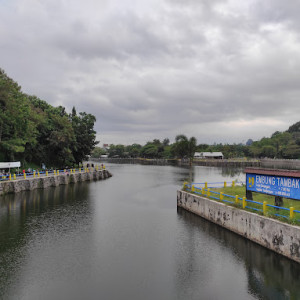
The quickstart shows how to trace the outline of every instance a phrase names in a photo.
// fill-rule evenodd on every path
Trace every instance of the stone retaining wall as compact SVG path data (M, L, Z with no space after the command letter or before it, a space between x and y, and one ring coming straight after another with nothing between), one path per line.
M92 171L84 173L66 174L55 175L57 176L51 175L46 177L42 177L23 179L11 181L6 181L0 182L0 195L4 194L13 193L17 193L21 191L28 191L40 188L43 189L53 186L65 185L67 184L85 181L102 180L108 178L112 176L109 171L105 170L101 170L97 171Z
M222 203L205 198L197 195L182 191L177 191L177 205L223 227L228 229L244 237L293 260L300 263L300 227L288 224L237 208L226 205Z

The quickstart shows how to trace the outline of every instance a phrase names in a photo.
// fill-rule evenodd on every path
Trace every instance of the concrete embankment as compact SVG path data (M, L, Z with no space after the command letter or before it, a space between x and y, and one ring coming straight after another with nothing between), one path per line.
M298 170L300 169L300 160L296 159L270 159L266 158L261 160L261 167L268 168L279 169Z
M36 189L44 189L50 187L54 187L56 186L69 184L79 182L97 180L102 180L111 177L111 173L107 170L96 170L88 172L81 172L70 174L51 175L49 176L32 178L16 180L12 181L6 181L0 182L0 195L4 194L13 193L17 193L23 191L28 191Z
M234 232L269 249L300 263L300 227L288 224L253 213L233 207L193 194L183 191L177 191L177 206L194 213L210 221Z

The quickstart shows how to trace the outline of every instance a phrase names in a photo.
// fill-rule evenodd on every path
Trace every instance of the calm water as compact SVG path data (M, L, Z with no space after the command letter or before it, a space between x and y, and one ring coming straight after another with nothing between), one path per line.
M93 182L40 190L2 197L0 204L0 299L9 299L142 299L300 299L300 266L282 257L183 210L176 210L176 191L185 179L192 176L194 181L220 181L236 179L243 179L244 175L233 170L224 170L217 168L195 167L192 173L187 169L175 167L128 165L110 165L109 169L115 176L105 181Z

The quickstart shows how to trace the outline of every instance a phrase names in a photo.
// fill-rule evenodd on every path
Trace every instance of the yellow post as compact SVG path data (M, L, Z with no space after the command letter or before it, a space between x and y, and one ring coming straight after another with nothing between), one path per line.
M192 185L191 192L195 192L195 187L196 186Z
M98 166L97 164L96 169L98 172Z
M54 172L54 175L56 175L56 170L52 171Z
M238 204L239 202L238 195L236 195L235 198L235 203Z
M73 173L75 174L76 173L76 169L73 169Z
M81 168L79 168L79 173L81 173Z
M59 175L59 170L57 170L57 175Z
M210 189L208 187L207 193L207 197L210 197Z
M220 192L220 201L222 201L224 196L223 197L223 192Z
M11 174L9 174L9 179L11 182Z
M36 172L34 171L33 176L35 179L36 175Z
M106 168L104 164L103 167L104 170Z
M235 181L232 181L232 187L235 187Z
M46 176L48 176L48 169L46 172Z
M263 203L263 214L266 215L267 209L267 203L265 200Z
M245 208L246 206L246 197L243 197L243 202L242 207Z
M26 172L24 172L24 179L26 179Z
M16 179L16 175L15 173L13 177L14 179L15 181Z
M293 219L295 217L294 212L294 207L290 207L290 219Z
M225 182L224 180L224 188L226 188L227 184L226 180Z
M207 189L208 185L207 187L207 182L205 182L205 189Z

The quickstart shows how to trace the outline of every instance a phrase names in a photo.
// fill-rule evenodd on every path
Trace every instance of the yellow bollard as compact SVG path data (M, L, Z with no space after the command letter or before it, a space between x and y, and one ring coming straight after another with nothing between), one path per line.
M9 179L11 182L11 174L9 174Z
M66 169L64 169L64 173L66 173Z
M73 173L75 174L76 173L76 169L73 169Z
M34 171L33 176L35 179L36 175L36 172Z
M46 172L46 176L48 176L48 169Z
M210 189L208 187L207 193L207 197L210 197Z
M16 174L13 175L14 180L16 180Z
M265 200L263 203L263 215L266 215L267 209L267 203Z
M52 171L54 172L54 175L56 175L56 170Z
M104 170L106 168L104 164L103 167Z
M59 170L57 170L57 175L59 175Z
M224 182L224 188L228 187L227 186L227 182L225 180Z
M243 197L243 201L242 206L244 209L246 206L246 197Z
M205 182L205 189L207 189L207 182Z
M294 212L294 207L290 207L290 219L294 219L295 215Z
M238 195L236 195L235 198L235 203L238 204L239 202Z
M191 192L195 192L195 187L196 186L192 185Z
M26 179L26 173L24 171L24 179Z
M220 201L222 201L224 196L223 197L223 192L220 192Z
M232 187L235 187L235 181L232 181Z
M79 173L81 173L81 168L79 168Z

